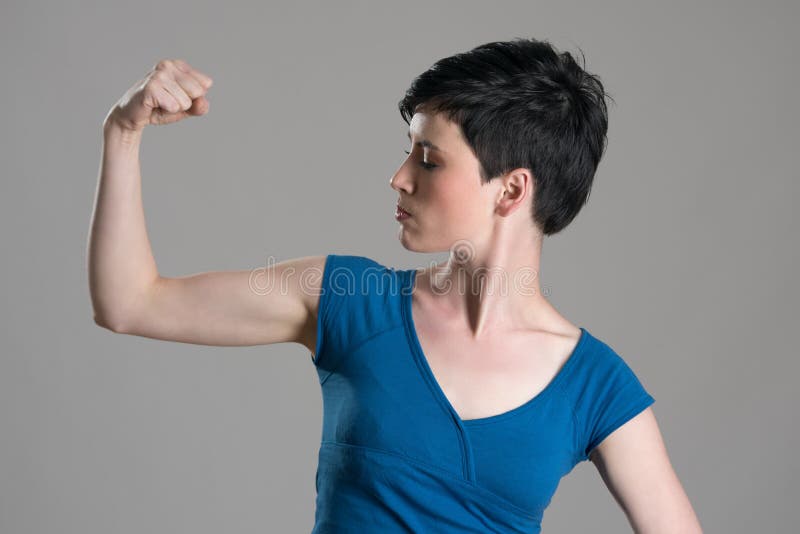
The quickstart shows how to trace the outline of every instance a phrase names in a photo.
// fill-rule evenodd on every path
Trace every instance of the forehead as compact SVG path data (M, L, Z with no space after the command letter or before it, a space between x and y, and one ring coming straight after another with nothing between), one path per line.
M433 135L439 133L443 133L441 131L446 129L446 120L439 114L433 114L429 112L415 112L411 120L409 126L409 130L411 134L420 134Z
M418 112L413 115L409 125L409 134L415 138L424 139L428 140L437 145L447 152L457 149L461 139L460 129L455 123L448 121L445 117L440 114L434 114L427 112Z

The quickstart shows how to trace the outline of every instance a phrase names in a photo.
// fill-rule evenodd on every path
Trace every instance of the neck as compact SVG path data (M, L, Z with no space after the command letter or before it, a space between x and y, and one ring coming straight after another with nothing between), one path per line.
M539 276L542 245L542 235L533 229L512 231L511 226L499 223L476 241L459 241L452 247L449 259L431 269L429 281L430 289L443 297L453 316L467 325L474 340L490 338L499 333L528 329L547 328L558 314L541 293Z

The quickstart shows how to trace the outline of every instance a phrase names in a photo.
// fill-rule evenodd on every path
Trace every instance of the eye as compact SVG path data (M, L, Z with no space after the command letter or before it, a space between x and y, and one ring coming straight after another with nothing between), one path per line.
M421 163L420 161L420 166L427 170L431 170L436 167L437 167L437 165L428 163L423 161ZM407 154L410 155L410 151L403 151Z

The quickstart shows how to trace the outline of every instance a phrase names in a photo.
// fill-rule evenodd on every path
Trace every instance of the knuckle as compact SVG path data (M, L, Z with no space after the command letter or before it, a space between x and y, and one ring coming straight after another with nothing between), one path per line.
M185 92L181 92L177 97L176 100L177 100L180 107L180 108L184 109L188 109L191 105L192 104L192 100L187 96Z
M155 97L156 91L153 84L149 83L148 83L144 86L143 90L143 94L145 98L150 97Z
M189 98L194 99L199 97L203 95L205 91L196 83L191 80L187 79L184 82L184 90Z
M169 77L169 76L166 71L162 70L158 70L160 71L156 71L152 77L154 80L162 84L163 84L168 81Z

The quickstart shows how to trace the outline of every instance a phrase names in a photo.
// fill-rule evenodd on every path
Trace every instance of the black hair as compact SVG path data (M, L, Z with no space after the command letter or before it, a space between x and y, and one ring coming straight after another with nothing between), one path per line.
M595 172L607 144L607 94L598 76L585 71L570 53L557 51L548 41L517 37L510 41L490 42L439 60L413 80L398 106L402 117L408 125L416 111L440 113L459 126L464 137L479 161L482 184L519 167L529 169L534 178L533 222L545 236L557 233L569 224L588 200Z

